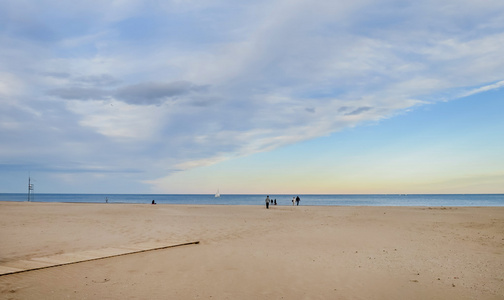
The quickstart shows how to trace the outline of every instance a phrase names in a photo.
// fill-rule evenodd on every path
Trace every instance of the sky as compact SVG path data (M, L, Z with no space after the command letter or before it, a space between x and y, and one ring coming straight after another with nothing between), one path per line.
M474 193L504 193L504 0L335 1L301 0L278 1L178 0L156 1L143 0L85 1L40 0L8 0L0 2L0 193L25 193L30 177L37 193L180 193L263 194Z

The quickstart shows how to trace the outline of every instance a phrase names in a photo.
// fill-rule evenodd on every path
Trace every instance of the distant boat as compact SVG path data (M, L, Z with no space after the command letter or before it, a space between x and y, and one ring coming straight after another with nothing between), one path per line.
M218 189L215 195L216 198L220 197L220 194Z

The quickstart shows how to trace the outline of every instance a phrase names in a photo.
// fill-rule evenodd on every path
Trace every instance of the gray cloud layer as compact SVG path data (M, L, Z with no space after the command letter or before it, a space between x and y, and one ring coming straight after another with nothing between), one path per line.
M158 82L147 82L124 86L117 89L103 89L95 87L74 87L54 89L47 92L48 95L57 97L68 100L101 100L113 98L126 103L136 105L159 105L168 100L174 100L179 96L186 95L193 92L199 92L203 91L207 88L203 86L198 86L186 81L177 81L168 83ZM101 86L110 84L107 82L117 83L118 81L106 78L106 83L103 82L103 75L98 77L90 76L80 80L92 85Z
M121 100L127 103L143 105L155 104L159 104L169 99L173 99L178 96L185 95L191 92L202 90L202 87L194 85L192 83L185 81L178 81L176 82L167 83L155 82L150 82L131 85L120 88L115 93L116 98Z
M63 99L72 100L101 100L105 99L109 96L110 92L102 89L94 88L72 87L68 88L62 88L50 90L47 95L55 96Z

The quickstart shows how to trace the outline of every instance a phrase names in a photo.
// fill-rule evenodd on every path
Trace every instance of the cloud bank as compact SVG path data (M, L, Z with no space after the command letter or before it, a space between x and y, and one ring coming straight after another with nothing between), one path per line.
M456 99L463 96L501 87L504 76L504 5L503 1L465 2L451 0L437 1L356 1L349 3L318 1L208 1L204 3L172 1L130 1L105 3L101 1L65 4L59 1L41 0L25 5L21 2L0 4L0 71L0 141L0 165L36 165L38 170L64 172L70 178L74 174L94 174L95 178L78 177L93 183L111 172L147 191L141 182L152 181L177 172L263 151L322 136L364 123L380 120L420 105Z

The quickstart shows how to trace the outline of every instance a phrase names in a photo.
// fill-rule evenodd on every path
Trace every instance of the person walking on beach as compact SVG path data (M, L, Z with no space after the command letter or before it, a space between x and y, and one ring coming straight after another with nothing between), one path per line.
M268 195L265 200L267 210L268 209L269 209L270 200L269 195Z
M298 195L296 198L296 205L298 206L300 201L300 197Z
M294 206L295 201L295 197L293 197L292 200L292 206Z

